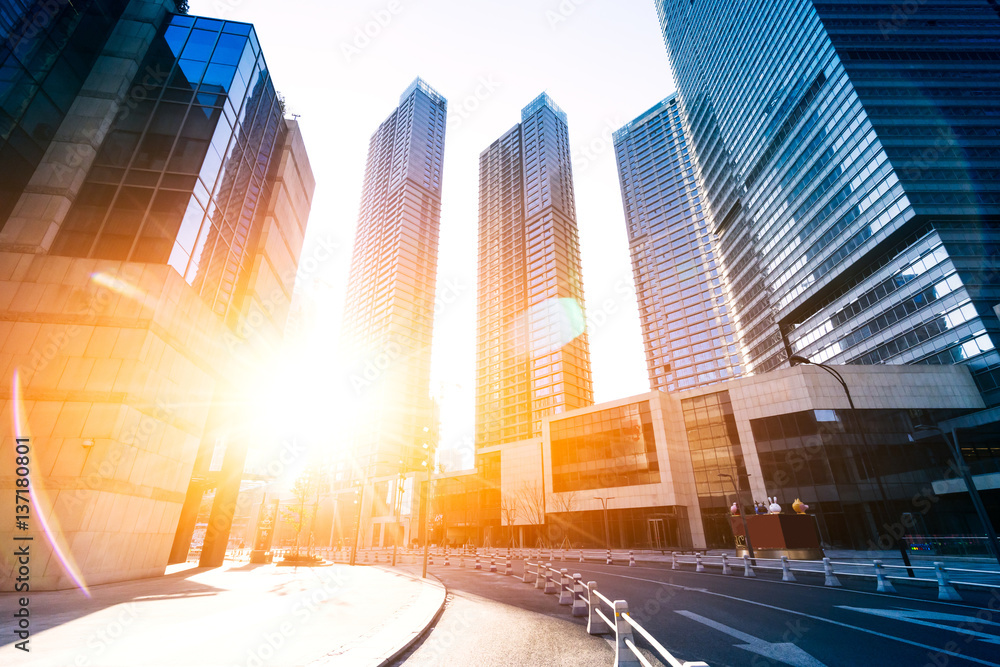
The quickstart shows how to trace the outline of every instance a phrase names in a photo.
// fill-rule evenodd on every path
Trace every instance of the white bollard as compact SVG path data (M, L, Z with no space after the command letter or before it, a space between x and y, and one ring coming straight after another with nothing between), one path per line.
M877 582L877 592L886 593L896 593L893 584L886 578L882 561L880 560L874 560L874 565Z
M557 591L556 583L553 578L554 571L552 568L552 562L545 563L545 584L543 594L555 594Z
M505 567L504 576L509 576L513 573L511 560L509 554L505 560Z
M443 565L446 566L450 566L449 555L448 551L446 550L444 554L444 560Z
M571 612L573 616L583 616L587 614L587 602L584 596L584 587L580 573L575 573L572 578L573 598Z
M630 642L634 644L634 639L631 626L622 616L628 612L628 606L626 601L622 600L614 600L614 615L616 626L616 640L615 647L616 659L615 663L616 667L641 667L641 663L628 646L626 641Z
M835 574L829 558L823 558L824 570L824 586L835 587L841 587L841 584Z
M635 567L635 562L634 553L631 549L629 552L629 567Z
M607 550L606 560L606 564L609 565L613 565L613 561L612 554L610 549Z
M530 569L534 565L529 561L525 561L524 567L524 571L522 577L522 583L532 583L535 581L536 573Z
M477 552L476 556L474 569L479 570L483 569L482 568L480 560L480 556Z
M588 617L587 632L592 635L597 634L605 634L611 631L608 625L597 613L598 606L600 602L595 594L597 584L593 581L589 581L586 586Z
M942 562L935 562L934 564L936 577L938 582L938 600L960 601L962 599L955 588L950 583L950 579L944 567Z
M536 570L535 589L545 589L545 571L542 563L540 559L536 564Z
M728 555L723 553L722 558L722 574L727 575L731 575L732 573L728 560Z
M573 603L572 580L566 568L560 570L559 590L558 605L570 605Z
M670 569L675 570L679 569L679 566L677 558L677 553L672 551L671 554L671 558L672 564Z
M584 553L582 547L579 551L579 562L581 563L585 562L584 559Z
M702 556L701 553L696 553L696 572L704 572L705 570L702 560Z
M491 555L490 567L489 571L492 572L497 572L496 559L495 555Z
M749 556L746 554L743 555L744 565L744 577L756 577L755 573L751 566L751 562Z
M559 560L561 561L565 561L566 559L566 553L565 549L561 549L560 552Z
M795 582L796 578L792 572L790 566L787 556L781 556L782 570L782 581L791 582Z

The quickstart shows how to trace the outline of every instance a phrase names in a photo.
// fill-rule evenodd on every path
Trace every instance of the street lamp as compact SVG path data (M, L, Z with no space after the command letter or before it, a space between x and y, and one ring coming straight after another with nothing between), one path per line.
M718 477L728 478L733 485L736 498L736 502L742 522L748 555L752 560L756 559L753 549L746 518L741 499L739 490L736 481L732 475L724 473L718 473ZM754 561L752 565L757 565Z
M881 476L875 469L871 446L867 437L866 432L861 423L847 383L838 371L824 364L812 361L799 355L791 355L788 359L792 366L803 364L813 365L823 370L835 378L843 389L846 395L855 426L862 440L863 449L868 460L868 466L870 473L875 479L879 492L883 514L885 515L886 523L884 527L888 528L891 520L888 503L888 497L883 484ZM911 565L905 544L890 531L890 535L895 541L909 577L916 577L910 566Z
M988 514L983 504L970 470L965 461L958 443L958 428L952 427L949 433L936 426L918 425L914 430L931 435L934 430L941 435L951 450L952 455L965 483L973 505L980 521L983 526L987 536L988 547L1000 564L1000 544ZM920 435L915 436L920 439Z
M431 482L432 471L433 449L428 442L423 442L422 447L425 451L425 457L421 464L427 468L427 481L425 489L425 515L423 535L423 555L422 578L427 578L427 572L429 548L428 537L430 526L430 520ZM429 427L424 426L423 431L430 440L429 431Z
M596 499L601 501L603 509L604 519L606 549L610 550L609 526L608 517L607 501L615 498L613 497L593 497Z

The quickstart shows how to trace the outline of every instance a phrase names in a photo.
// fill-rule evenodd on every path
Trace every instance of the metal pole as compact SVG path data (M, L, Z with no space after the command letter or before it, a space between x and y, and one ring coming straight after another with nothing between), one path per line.
M354 529L354 534L352 542L352 551L349 565L354 566L356 562L357 551L358 547L358 542L360 534L360 528L362 517L363 500L365 484L365 480L362 481L358 497L358 507L356 517L356 521Z
M881 474L877 471L874 460L872 448L861 422L851 394L848 385L839 372L824 364L811 361L803 357L796 355L788 358L792 364L805 363L819 367L835 378L842 387L848 400L853 422L861 438L865 457L868 461L869 474L875 478L880 498L880 503L886 522L883 527L889 529L892 515L889 508L889 500L883 484ZM905 543L890 532L890 536L894 541L899 551L909 577L915 577Z
M952 428L950 439L947 433L941 432L950 447L956 463L964 480L975 510L986 532L988 547L1000 564L1000 544L988 514L983 504L979 493L969 469L960 450L956 428Z
M429 549L428 536L430 524L430 510L431 488L431 466L428 462L427 471L427 481L425 491L425 516L423 536L423 555L422 578L427 578L427 573L428 559Z

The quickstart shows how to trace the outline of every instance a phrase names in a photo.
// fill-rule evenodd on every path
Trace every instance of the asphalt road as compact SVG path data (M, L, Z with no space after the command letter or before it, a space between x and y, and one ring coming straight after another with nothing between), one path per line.
M778 582L767 576L751 579L736 575L671 571L669 565L627 566L569 562L554 564L598 583L598 590L611 599L626 599L632 615L681 661L703 660L713 667L725 665L792 665L798 667L845 665L895 665L941 667L948 665L1000 665L1000 591L995 590L972 596L974 603L943 603L928 599L936 590L912 589L913 596L877 594L869 591L822 587L822 578L799 577L800 583ZM483 605L491 601L509 608L518 607L534 616L562 619L558 643L538 645L537 661L520 659L508 640L506 646L495 638L478 643L490 660L475 664L606 664L605 660L564 660L560 647L574 636L578 646L598 647L586 633L583 620L571 618L569 608L513 577L453 566L433 566L430 571L442 580L455 598ZM435 654L442 662L421 662L418 649L405 665L444 664L471 664L449 660L460 655L438 647ZM471 627L463 642L477 646L477 627ZM474 607L469 607L451 619L470 618ZM522 563L514 562L515 576L522 573ZM530 619L521 615L522 625Z

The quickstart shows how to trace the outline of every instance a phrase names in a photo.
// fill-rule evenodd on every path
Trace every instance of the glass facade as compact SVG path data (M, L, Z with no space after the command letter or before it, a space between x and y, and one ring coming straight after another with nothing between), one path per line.
M822 541L835 548L869 549L884 516L880 483L888 502L890 516L897 517L908 511L915 519L911 531L916 534L959 534L977 531L977 523L962 498L934 495L931 483L947 477L951 457L947 446L940 438L914 439L914 422L907 411L859 410L854 418L849 410L814 410L755 419L750 422L766 487L787 508L797 497L810 506L809 513L816 515Z
M733 4L717 1L658 0L657 6L712 231L716 235L741 355L749 372L763 372L782 365L791 353L831 363L966 363L990 406L999 404L1000 322L992 309L999 301L1000 183L998 178L1000 94L996 73L1000 43L1000 16L991 0L919 3L903 18L894 2L842 3L795 0L749 3L736 18Z
M740 376L741 366L721 281L720 270L682 128L676 96L671 96L616 132L614 140L651 389L672 391L710 384Z
M733 535L729 520L729 507L735 498L733 484L737 484L744 504L750 502L750 488L745 459L728 390L684 399L680 402L690 451L698 498L708 548L729 548L733 543ZM730 475L732 480L720 477L720 473Z
M592 412L564 419L550 421L550 431L553 492L569 492L603 488L659 483L661 478L649 401L642 402Z
M345 339L357 364L353 377L366 378L366 363L379 368L378 378L358 382L351 388L366 404L366 422L355 436L355 460L376 475L395 474L402 464L403 470L422 470L423 445L436 420L429 393L431 348L441 201L442 165L448 102L419 78L403 93L399 105L371 136L345 306Z
M171 14L155 39L52 247L52 254L155 263L170 263L221 317L235 318L241 307L233 297L243 292L263 221L286 129L282 111L252 25Z
M477 343L476 442L479 447L511 442L540 435L542 417L589 405L593 402L588 338L585 329L583 286L566 115L544 93L522 110L522 121L480 154Z
M127 0L80 0L75 2L12 0L0 3L0 228L5 224L17 201L34 172L101 52L108 37L128 4Z

